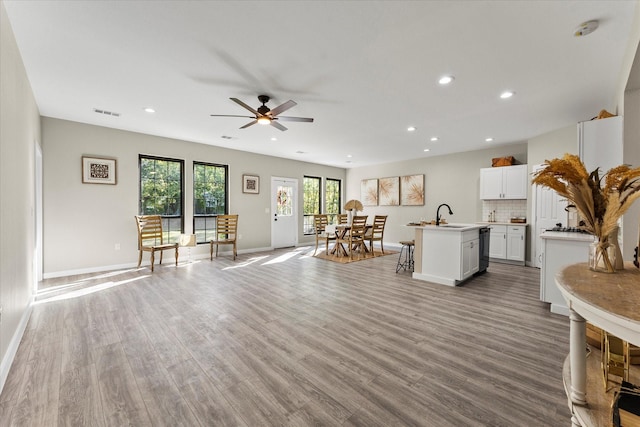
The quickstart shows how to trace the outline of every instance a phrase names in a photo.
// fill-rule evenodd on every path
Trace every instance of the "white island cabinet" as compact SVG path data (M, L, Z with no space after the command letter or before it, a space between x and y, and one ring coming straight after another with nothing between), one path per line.
M447 224L440 226L429 225L416 228L416 233L414 257L414 270L412 278L446 285L454 286L467 279L479 270L479 230L483 225L465 224Z

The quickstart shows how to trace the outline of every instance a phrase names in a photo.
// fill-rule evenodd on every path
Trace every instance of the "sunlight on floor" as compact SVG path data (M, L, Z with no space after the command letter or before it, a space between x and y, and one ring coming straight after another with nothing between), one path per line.
M269 257L268 255L264 256L256 257L251 258L248 260L237 265L226 267L221 270L229 270L248 266L252 264L260 261L265 259Z
M281 255L273 259L262 264L263 265L267 265L285 262L286 261L290 259L299 255L300 255L300 253L299 249L296 249L292 251Z
M85 281L86 282L93 280L103 279L113 277L119 275L137 271L140 269L134 268L134 269L111 271L112 272L103 273L93 276L87 277L73 281L73 282L60 285L43 288L38 290L37 296L42 296L53 292L57 292L66 289L85 285Z
M143 279L151 275L142 276L117 282L110 281L100 284L64 293L60 295L50 297L36 300L33 304L38 305L51 302L71 299L76 298L111 288Z

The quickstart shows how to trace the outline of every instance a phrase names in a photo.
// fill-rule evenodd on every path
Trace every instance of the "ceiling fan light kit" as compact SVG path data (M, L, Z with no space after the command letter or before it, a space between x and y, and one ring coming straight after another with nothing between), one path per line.
M254 109L237 98L229 98L233 101L253 114L253 116L227 115L210 115L214 117L239 117L255 119L239 129L243 129L257 123L266 125L269 124L282 131L287 131L286 127L277 122L277 120L288 121L305 122L310 123L315 120L312 118L282 116L278 115L298 104L294 101L290 100L272 109L271 109L265 105L271 99L266 95L259 95L258 100L263 104L258 109Z

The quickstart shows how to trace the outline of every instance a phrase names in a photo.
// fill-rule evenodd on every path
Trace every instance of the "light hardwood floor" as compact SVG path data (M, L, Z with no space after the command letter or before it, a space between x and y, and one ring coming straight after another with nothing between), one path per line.
M396 254L344 265L310 257L308 248L301 248L220 258L173 266L169 261L152 272L147 268L43 281L39 297L0 399L0 426L181 426L309 426L567 426L570 418L561 379L562 363L568 351L568 319L551 313L539 299L539 270L492 263L487 273L455 288L411 280L409 273L395 274Z

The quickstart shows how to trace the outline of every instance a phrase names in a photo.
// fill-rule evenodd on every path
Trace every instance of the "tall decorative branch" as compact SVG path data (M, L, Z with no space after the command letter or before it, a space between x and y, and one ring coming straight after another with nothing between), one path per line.
M584 223L582 228L598 237L598 251L601 255L607 271L613 272L614 268L606 250L609 245L608 237L615 230L618 220L640 196L640 168L633 169L626 165L617 166L609 170L604 176L600 177L598 167L589 174L577 155L566 154L560 159L547 160L543 169L534 174L533 183L553 189L561 196L565 197L575 205ZM601 185L604 178L604 186Z

